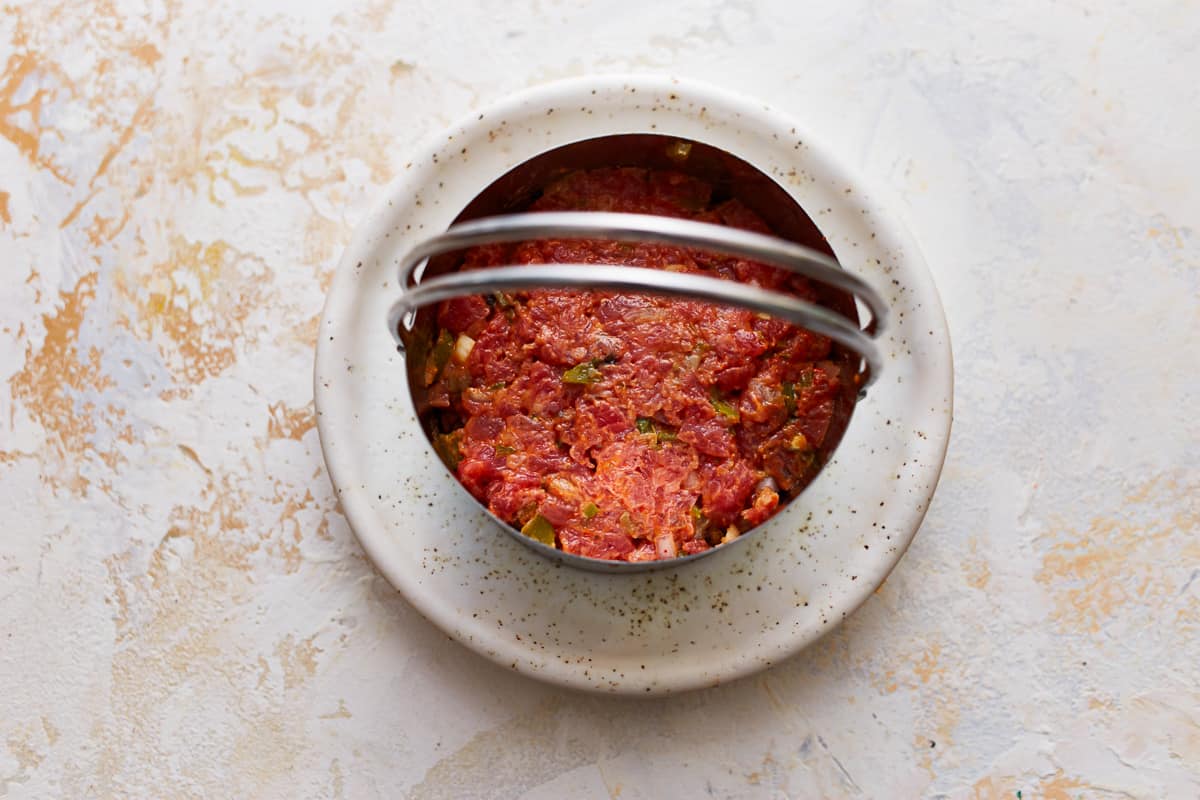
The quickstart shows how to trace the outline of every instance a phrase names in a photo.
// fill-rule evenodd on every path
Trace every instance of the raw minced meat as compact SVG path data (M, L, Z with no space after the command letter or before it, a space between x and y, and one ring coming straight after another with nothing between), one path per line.
M826 337L749 311L702 302L606 292L538 291L449 300L437 309L439 336L426 372L429 402L441 420L435 443L466 488L499 517L545 543L582 556L632 561L674 557L706 550L766 520L815 475L846 377ZM530 208L534 211L593 210L667 215L770 233L763 221L736 199L713 204L710 185L681 173L627 168L571 172L550 186ZM550 262L619 264L696 273L750 283L817 300L808 280L760 263L675 246L588 240L549 239L473 248L464 254L461 269Z

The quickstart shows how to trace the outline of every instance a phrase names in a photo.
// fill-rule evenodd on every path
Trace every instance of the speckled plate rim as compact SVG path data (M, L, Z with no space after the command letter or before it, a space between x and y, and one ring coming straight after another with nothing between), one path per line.
M322 319L314 372L314 394L322 451L346 518L374 564L417 610L453 637L498 663L540 679L575 688L644 695L712 686L766 668L814 642L860 605L895 567L922 522L944 462L952 416L953 370L947 325L934 284L914 239L860 177L853 175L791 118L718 88L668 77L615 75L570 79L525 90L467 118L426 142L357 230L335 273ZM882 287L891 282L900 323L892 334L890 368L859 408L832 462L802 496L767 524L773 528L746 545L678 569L627 577L586 573L540 559L455 497L461 493L420 434L381 310L394 300L394 262L417 239L446 226L471 196L509 167L551 147L595 135L637 131L686 136L732 151L770 174L810 212L842 262ZM441 196L428 190L446 163L476 144L477 177ZM547 618L545 596L585 607L568 633ZM613 625L630 596L642 599L638 621ZM557 111L558 117L543 130L533 123Z

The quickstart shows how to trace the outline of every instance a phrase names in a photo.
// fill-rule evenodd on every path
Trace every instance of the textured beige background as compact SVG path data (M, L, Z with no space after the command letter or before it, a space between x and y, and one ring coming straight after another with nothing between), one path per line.
M1200 256L1195 224L1200 214L1200 9L1193 3L948 4L739 2L271 2L19 2L0 10L0 503L0 797L806 798L811 797L1200 798ZM311 406L311 354L324 292L348 234L415 141L473 107L519 87L562 76L611 70L671 72L744 90L803 118L849 161L895 191L941 285L956 346L957 424L941 488L920 536L892 578L851 622L795 660L729 687L649 703L589 697L541 686L487 664L429 627L370 568L338 511L321 461Z

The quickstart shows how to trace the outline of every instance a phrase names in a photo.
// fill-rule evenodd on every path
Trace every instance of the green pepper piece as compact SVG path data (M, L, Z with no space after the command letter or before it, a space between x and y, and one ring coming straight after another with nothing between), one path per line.
M448 392L452 394L456 394L461 392L468 388L471 384L471 375L465 366L456 362L446 365L442 373L442 378L443 384Z
M521 533L546 545L553 547L555 546L555 531L551 523L540 514L536 514L533 518L528 521L521 529Z
M740 413L734 405L721 398L715 386L710 393L710 403L717 412L731 421L736 422L740 421Z
M495 451L497 455L506 455L514 453L515 449L509 446L501 445L495 446Z
M430 386L436 379L438 375L448 362L453 351L454 337L448 330L442 329L436 342L431 350L425 366L424 380L426 386Z
M807 369L800 374L799 385L802 387L808 387L812 385L814 378L812 369Z
M592 361L588 361L577 365L569 369L563 373L562 380L567 383L574 384L593 384L599 382L602 377L600 370L596 368L596 363Z
M655 434L655 439L654 444L657 446L664 442L674 442L678 440L678 436L676 432L664 429L655 420L648 418L638 418L634 424L639 433L646 434Z
M600 511L599 507L593 502L589 501L582 506L581 513L585 519L590 520L594 518Z
M788 416L794 415L796 409L796 397L794 384L790 382L784 382L781 388Z

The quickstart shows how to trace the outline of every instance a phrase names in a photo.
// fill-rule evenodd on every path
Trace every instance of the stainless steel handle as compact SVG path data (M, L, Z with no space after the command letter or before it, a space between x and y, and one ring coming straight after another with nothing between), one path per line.
M404 292L388 313L388 325L401 351L404 347L400 326L407 328L406 318L422 306L463 295L552 288L638 292L724 303L771 315L826 336L861 355L868 367L863 389L878 376L883 364L882 352L874 340L886 323L887 306L874 288L824 254L781 239L734 228L660 216L599 212L542 212L493 217L459 224L417 246L400 262L399 279ZM451 273L420 282L422 268L430 257L482 244L549 238L592 238L631 242L653 241L710 250L771 264L846 291L860 299L873 316L868 332L830 310L777 291L701 275L632 267L589 264L552 264L505 266Z
M887 305L873 287L857 276L844 270L828 255L783 239L731 227L655 215L603 212L540 212L497 216L462 223L420 244L406 256L400 270L400 286L406 289L415 284L418 269L429 257L482 244L521 241L542 238L593 238L627 242L652 242L706 249L771 264L858 296L868 308L877 327L886 325Z

